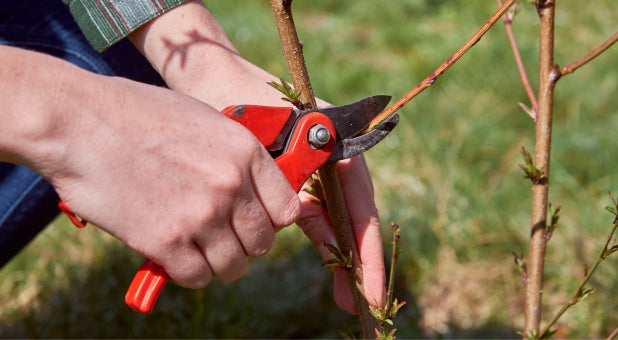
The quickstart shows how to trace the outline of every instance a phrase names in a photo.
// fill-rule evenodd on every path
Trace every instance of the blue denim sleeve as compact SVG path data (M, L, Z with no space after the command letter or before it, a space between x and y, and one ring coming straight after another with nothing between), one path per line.
M102 53L95 51L90 45L75 22L67 7L59 0L2 0L0 7L0 44L9 45L36 51L60 58L92 72L107 75L119 76L159 86L165 86L163 80L134 46L128 41L121 41ZM59 214L57 204L59 198L51 184L26 167L0 162L0 268L4 265L24 247Z

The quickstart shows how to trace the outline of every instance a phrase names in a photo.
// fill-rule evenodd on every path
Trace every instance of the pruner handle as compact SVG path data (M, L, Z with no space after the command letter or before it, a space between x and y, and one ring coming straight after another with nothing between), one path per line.
M133 311L145 314L147 314L151 312L161 292L169 277L163 267L148 259L147 258L138 270L131 283L125 296L125 302Z

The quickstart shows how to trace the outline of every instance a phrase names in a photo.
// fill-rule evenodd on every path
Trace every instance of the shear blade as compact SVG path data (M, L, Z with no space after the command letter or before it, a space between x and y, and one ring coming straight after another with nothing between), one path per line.
M392 97L385 95L377 95L365 98L354 103L342 106L313 110L311 111L318 111L328 116L334 124L338 134L338 138L342 140L355 135L361 131L387 106Z
M362 153L370 149L386 137L395 127L399 121L399 115L395 114L385 120L371 131L362 135L352 138L344 139L339 143L337 143L329 160L331 162L347 159Z

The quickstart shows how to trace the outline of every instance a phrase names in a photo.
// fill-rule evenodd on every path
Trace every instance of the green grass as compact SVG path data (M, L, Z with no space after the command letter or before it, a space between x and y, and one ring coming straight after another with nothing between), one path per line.
M511 252L526 254L530 219L530 185L519 168L521 145L533 150L534 127L532 121L516 104L526 101L502 25L498 25L428 90L400 111L401 123L387 139L367 154L376 189L376 197L385 232L385 247L389 251L389 221L396 221L402 228L402 256L398 269L397 296L408 301L395 323L400 337L516 337L523 324L523 288ZM355 319L338 310L332 301L331 278L314 251L295 226L280 232L274 250L264 258L253 260L247 274L234 283L214 282L205 289L193 291L167 285L153 315L135 315L123 305L123 294L142 258L93 227L77 231L63 217L55 222L0 273L0 337L279 338L338 338L338 330L356 326ZM383 2L296 0L295 15L316 95L337 105L375 94L389 94L398 98L423 79L475 31L495 9L495 1L454 1L418 0ZM590 64L559 81L556 92L550 187L550 201L563 206L561 225L548 245L544 299L546 320L570 296L580 280L584 263L591 264L604 241L613 217L602 208L609 203L607 190L618 192L617 152L614 133L618 128L618 82L616 46ZM243 54L277 76L288 77L268 1L207 1ZM613 0L590 3L581 1L558 2L556 61L565 66L613 34L618 16ZM604 262L589 286L597 291L586 301L570 310L560 323L560 335L569 338L607 337L618 325L616 290L618 283L617 256ZM522 4L514 26L533 85L536 77L538 19L532 5Z

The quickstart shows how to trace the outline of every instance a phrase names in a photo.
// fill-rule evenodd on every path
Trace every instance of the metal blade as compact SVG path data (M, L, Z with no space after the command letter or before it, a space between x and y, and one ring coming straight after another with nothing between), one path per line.
M392 97L385 95L377 95L366 98L354 103L342 106L313 110L311 111L318 111L328 116L333 122L338 134L338 138L342 140L355 135L364 129L387 105L390 101Z
M395 114L385 120L379 125L369 132L356 137L342 140L337 143L328 161L331 162L350 158L370 149L386 137L395 127L399 121L399 115Z

